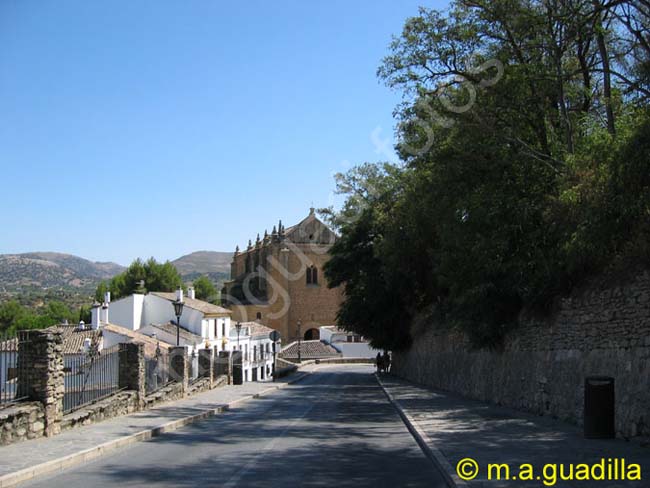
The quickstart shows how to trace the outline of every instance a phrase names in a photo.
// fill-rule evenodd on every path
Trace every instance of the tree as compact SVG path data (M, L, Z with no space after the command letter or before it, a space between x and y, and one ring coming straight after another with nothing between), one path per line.
M153 257L144 262L138 258L122 273L113 277L108 285L108 289L111 293L113 299L118 299L136 292L146 293L148 291L156 291L167 292L176 290L183 285L182 278L174 266L168 260L164 263L158 263ZM101 283L98 287L96 293L96 297L99 301L103 301L103 293L106 289L106 283Z
M650 118L646 107L648 96L642 70L649 58L649 4L590 0L460 0L452 3L448 14L425 8L408 20L377 73L389 86L401 90L405 99L395 112L399 121L397 150L403 165L363 164L336 178L338 191L348 197L340 211L325 209L325 215L341 234L324 269L331 286L344 285L344 301L338 317L338 324L369 337L376 347L397 349L409 346L412 324L462 328L478 346L498 346L505 332L516 325L522 310L541 310L590 274L631 255L649 262L650 206Z
M214 285L207 276L200 276L193 282L193 286L195 290L196 298L198 299L207 301L212 303L216 303L219 299L219 295Z

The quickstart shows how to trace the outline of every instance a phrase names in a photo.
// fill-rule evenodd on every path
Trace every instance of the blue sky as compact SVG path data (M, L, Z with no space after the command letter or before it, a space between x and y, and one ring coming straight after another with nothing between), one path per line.
M112 260L126 265L138 256L168 260L199 249L230 251L281 219L289 226L305 216L310 206L323 207L332 203L333 174L356 164L390 157L375 140L394 139L392 111L400 98L377 80L375 73L393 35L399 33L405 19L416 14L418 5L436 6L431 1L389 0L224 2L203 0L119 0L95 2L84 0L0 0L0 163L2 182L0 194L0 253L35 251L67 252L95 260Z

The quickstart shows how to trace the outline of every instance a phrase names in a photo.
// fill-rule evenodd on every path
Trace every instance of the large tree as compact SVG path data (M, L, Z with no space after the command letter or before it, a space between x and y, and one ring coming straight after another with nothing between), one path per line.
M650 143L646 93L642 73L647 58L644 45L647 35L643 3L572 0L534 1L506 0L465 0L453 2L448 14L425 8L407 22L379 70L379 77L405 95L398 109L398 150L403 166L365 164L336 179L339 191L348 197L341 212L325 211L341 234L326 270L331 285L344 284L345 296L338 323L370 337L378 347L407 347L412 317L428 316L427 323L463 328L477 344L497 345L507 328L514 327L522 308L541 309L584 277L626 254L648 258Z

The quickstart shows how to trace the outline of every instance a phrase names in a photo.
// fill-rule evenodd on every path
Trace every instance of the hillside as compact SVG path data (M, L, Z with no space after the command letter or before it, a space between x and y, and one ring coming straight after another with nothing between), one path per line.
M88 286L92 286L100 280L109 278L120 272L125 268L117 264L108 262L94 262L75 256L61 253L42 252L0 255L0 292L8 292L23 288L38 288L42 289L55 288L84 288Z
M0 254L0 303L11 300L17 300L27 307L38 308L53 300L61 301L74 308L88 303L100 281L109 279L125 270L123 266L110 262L94 262L68 254L48 252L34 252L18 254ZM187 284L203 274L212 280L219 290L223 286L223 282L229 278L232 253L224 252L199 251L180 257L172 262Z
M230 271L230 266L233 256L232 252L197 251L174 260L172 263L184 278L192 278L199 275L218 276L228 278Z

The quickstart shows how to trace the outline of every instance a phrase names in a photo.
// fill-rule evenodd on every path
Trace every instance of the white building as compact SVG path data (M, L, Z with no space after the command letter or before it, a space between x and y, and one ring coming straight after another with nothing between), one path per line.
M241 326L238 333L237 328L237 324L230 329L230 342L232 345L232 351L237 350L242 351L243 359L243 367L244 381L266 381L272 379L273 365L273 342L269 336L274 330L256 322L237 323ZM277 352L281 351L279 341L276 345Z
M351 358L368 358L375 357L378 351L370 347L365 338L355 333L346 331L336 326L322 326L320 329L320 340L331 346L335 349L340 352L342 357Z
M125 328L151 337L155 336L159 340L171 345L176 345L177 328L179 333L179 345L188 347L191 353L197 349L214 348L218 351L228 350L227 345L229 334L231 312L226 309L195 298L194 291L191 287L185 297L181 289L175 293L153 292L146 294L133 294L110 303L110 307L105 322ZM177 327L173 302L180 299L184 305L180 321L180 328Z
M194 290L190 287L186 297L181 289L176 292L151 292L147 294L133 294L110 303L110 295L106 297L104 305L93 307L93 328L104 327L104 347L109 347L115 343L124 342L124 335L118 333L120 328L128 329L124 332L131 335L144 335L170 346L175 346L179 334L179 345L187 347L189 355L197 359L199 349L214 348L216 352L237 350L237 341L243 354L244 381L262 381L271 379L273 361L270 334L273 330L254 322L247 322L240 325L238 342L237 326L231 322L231 311L224 308L195 298ZM173 302L181 300L184 305L178 329Z

